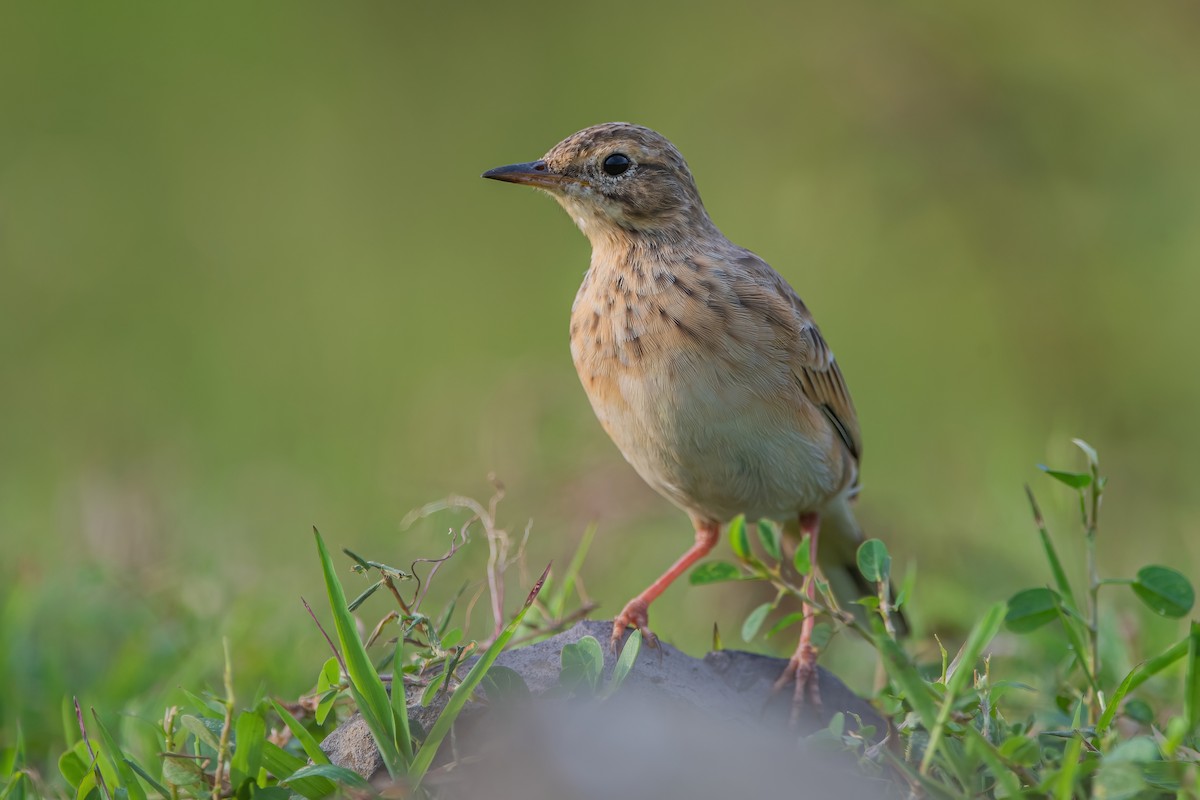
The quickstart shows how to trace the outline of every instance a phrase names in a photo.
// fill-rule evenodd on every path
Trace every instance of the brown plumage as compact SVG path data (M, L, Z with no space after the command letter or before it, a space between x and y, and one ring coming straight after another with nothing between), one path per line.
M671 143L653 130L624 123L607 123L582 130L556 145L541 160L489 170L484 177L538 187L553 195L591 241L592 263L575 298L570 325L571 350L580 379L602 426L643 479L692 518L697 541L658 581L629 603L614 622L614 644L628 625L638 626L649 639L648 606L670 583L715 546L721 524L742 512L750 519L799 520L826 572L850 563L861 536L849 505L857 490L862 441L855 409L839 367L807 308L786 281L758 256L726 239L709 218L685 160ZM812 617L805 618L800 645L784 680L795 678L798 700L813 673ZM825 521L821 546L817 548L819 521Z

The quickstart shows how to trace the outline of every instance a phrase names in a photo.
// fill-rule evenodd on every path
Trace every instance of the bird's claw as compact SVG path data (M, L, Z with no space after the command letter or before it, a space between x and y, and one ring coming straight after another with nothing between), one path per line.
M816 650L805 643L789 661L788 665L773 685L772 695L776 694L789 684L793 682L793 699L789 723L792 728L797 726L800 716L806 705L810 705L813 711L819 714L822 703L820 695L818 674L816 668Z
M633 598L614 619L613 628L610 644L610 649L614 654L619 651L626 629L635 628L641 632L643 643L651 647L657 647L658 639L648 626L648 604L640 598Z

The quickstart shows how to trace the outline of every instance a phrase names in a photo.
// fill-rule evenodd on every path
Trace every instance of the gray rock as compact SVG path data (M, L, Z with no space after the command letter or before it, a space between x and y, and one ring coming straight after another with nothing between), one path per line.
M805 706L798 731L788 729L792 692L770 693L787 660L727 649L696 659L665 643L643 650L619 692L603 701L574 697L558 690L562 647L590 635L605 643L612 626L604 621L586 621L550 639L501 654L496 663L519 673L537 701L500 708L473 701L457 720L451 749L445 745L437 763L470 762L430 777L450 797L603 798L624 796L693 797L767 796L768 792L794 797L824 797L836 791L838 798L882 797L889 784L862 777L844 755L831 749L814 754L797 736L825 727L835 712L845 712L848 730L855 727L854 715L873 728L875 741L887 732L887 722L834 675L818 666L821 707ZM333 762L380 782L383 766L365 722L356 714L321 744ZM444 706L444 696L422 709L415 691L410 690L409 705L412 717L428 730ZM605 649L605 681L617 659Z

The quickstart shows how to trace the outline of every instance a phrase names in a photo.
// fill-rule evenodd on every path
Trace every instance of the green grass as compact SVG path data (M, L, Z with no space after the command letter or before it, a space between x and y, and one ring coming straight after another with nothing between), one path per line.
M1195 605L1190 579L1169 566L1141 565L1134 573L1106 578L1098 570L1096 554L1115 532L1101 526L1100 509L1107 482L1094 449L1078 441L1087 459L1083 472L1042 468L1077 499L1085 559L1081 565L1064 559L1033 498L1030 535L1040 538L1046 563L1046 581L1001 601L979 598L985 610L958 646L938 640L939 658L929 661L896 637L889 616L901 608L920 619L913 581L893 593L890 554L880 540L869 540L859 548L858 567L879 593L862 601L870 613L865 620L842 609L804 557L785 564L777 527L756 525L758 546L752 546L744 519L735 520L728 533L736 563L713 561L695 568L691 583L701 585L733 580L767 583L777 591L776 601L756 607L741 629L746 641L756 641L784 598L806 603L805 581L818 580L817 606L829 636L857 636L875 650L887 677L871 698L892 729L882 744L873 743L873 730L847 725L841 714L813 737L854 754L861 769L890 781L898 798L910 791L932 798L1052 797L1056 798L1193 796L1200 791L1200 624L1182 624ZM424 784L440 746L475 689L486 688L489 700L529 698L517 673L490 667L503 647L560 631L588 607L578 585L587 541L557 581L547 567L512 614L502 598L493 610L493 635L484 641L462 641L460 594L437 611L425 611L430 582L457 580L455 556L481 539L502 556L488 561L486 583L499 597L524 569L525 545L508 551L505 532L496 525L496 507L461 498L437 507L464 505L476 512L454 535L446 555L399 569L347 552L354 572L368 581L355 600L348 600L336 565L319 533L315 541L332 619L329 662L311 654L317 689L298 701L281 702L279 693L265 686L247 698L233 687L234 657L227 642L222 690L183 689L179 703L116 720L108 709L64 708L64 738L56 756L57 776L20 740L0 753L0 798L63 796L110 798L254 796L320 798L341 789L365 791L362 778L330 764L317 745L335 722L357 708L375 736L386 772L415 796L437 796ZM562 690L602 699L616 691L637 657L640 637L632 636L608 685L602 687L602 645L589 637L562 650ZM1160 648L1139 628L1119 633L1103 621L1118 610L1127 615L1132 600L1162 619L1175 620L1176 642ZM428 731L409 720L408 711L386 687L399 679L418 687L422 706L442 694L445 706ZM392 606L364 636L355 618L373 599ZM1066 647L1053 652L1040 637L1045 630ZM800 615L789 613L772 630L786 630ZM481 656L469 670L458 668L471 653Z

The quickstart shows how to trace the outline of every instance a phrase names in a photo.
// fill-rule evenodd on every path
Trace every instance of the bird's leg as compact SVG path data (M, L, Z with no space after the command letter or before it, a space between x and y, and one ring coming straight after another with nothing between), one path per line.
M646 589L627 603L622 612L614 619L611 646L614 651L618 648L622 635L627 627L634 627L641 631L645 642L653 647L657 639L648 627L648 606L663 593L673 581L686 571L695 563L709 553L719 540L719 524L715 522L696 522L695 542L668 570Z
M805 703L805 691L814 707L820 707L820 697L816 669L817 650L812 643L812 636L815 625L815 606L806 602L799 644L787 667L774 684L773 691L777 692L790 682L794 680L791 720L793 726L798 722L799 714ZM817 513L800 514L799 520L802 536L806 534L810 536L810 572L805 578L805 593L807 598L815 600L819 517Z

